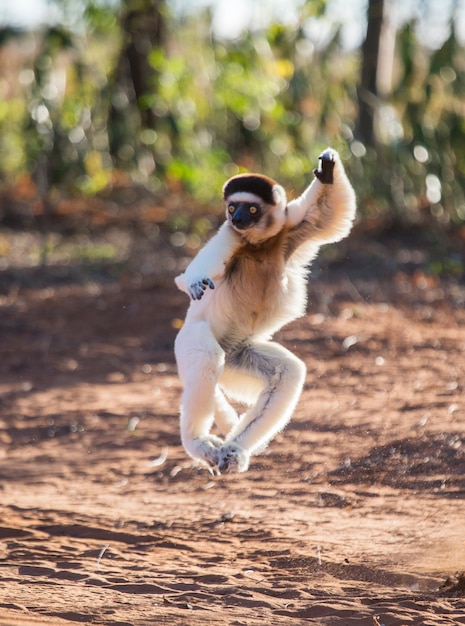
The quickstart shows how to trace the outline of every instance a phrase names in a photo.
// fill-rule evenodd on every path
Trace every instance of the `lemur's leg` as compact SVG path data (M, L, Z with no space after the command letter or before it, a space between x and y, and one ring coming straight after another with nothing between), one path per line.
M233 368L256 378L262 378L264 385L256 402L241 418L239 422L228 435L224 444L219 451L218 471L227 472L234 468L241 472L247 470L251 455L264 449L271 439L286 426L292 415L303 387L306 371L304 363L290 352L278 344L270 342L252 344L228 356L227 368Z
M237 413L228 401L221 390L217 386L215 394L215 421L218 428L223 436L226 436L237 423L239 419Z
M181 414L180 419L181 439L186 452L192 457L203 462L212 468L217 466L218 460L218 450L223 442L220 438L210 434L214 418L216 385L224 365L224 352L212 334L207 322L187 322L178 333L175 343L175 353L180 378L184 388L181 400Z

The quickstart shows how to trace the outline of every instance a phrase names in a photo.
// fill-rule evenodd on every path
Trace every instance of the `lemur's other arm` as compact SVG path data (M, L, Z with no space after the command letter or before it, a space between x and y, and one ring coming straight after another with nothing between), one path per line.
M226 221L216 233L198 253L188 266L184 272L175 278L175 282L178 288L183 291L195 300L200 300L208 287L214 290L214 281L223 276L225 267L227 263L239 245L239 239L236 233L229 227Z
M328 148L319 156L319 168L314 170L315 179L303 193L300 197L288 203L287 210L287 222L292 229L305 222L306 238L320 245L340 240L349 233L355 214L356 203L354 191L348 180L338 154L335 150Z

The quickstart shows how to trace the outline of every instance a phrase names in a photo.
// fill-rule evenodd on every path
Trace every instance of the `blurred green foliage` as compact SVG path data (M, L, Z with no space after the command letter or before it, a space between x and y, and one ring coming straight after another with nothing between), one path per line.
M384 216L391 222L433 222L444 227L463 225L465 218L465 121L464 112L465 76L464 47L460 44L452 26L449 38L439 50L430 52L419 46L415 38L413 24L407 24L398 35L398 77L388 101L378 103L378 141L375 152L368 150L357 165L364 181L361 185L361 197L365 199L364 210L366 216Z
M140 108L149 108L155 115L156 127L145 128L130 99L113 85L123 37L119 15L115 6L88 2L80 30L56 26L35 34L12 32L0 36L0 55L14 40L20 65L16 85L5 87L0 103L0 180L3 184L31 173L40 189L50 196L77 194L92 195L128 179L145 184L154 191L188 193L200 204L217 201L224 180L240 170L261 170L285 184L291 196L308 183L319 152L329 143L341 152L358 195L361 216L373 224L433 223L446 227L462 224L465 217L465 51L451 27L450 37L441 49L433 52L418 44L413 24L406 24L397 35L396 70L392 94L376 101L376 147L365 147L355 135L360 51L342 51L338 31L322 48L310 39L305 27L306 19L318 20L324 12L325 2L305 3L298 27L274 23L259 31L245 32L236 40L220 41L212 34L210 13L204 10L179 18L165 12L168 36L166 45L147 51L154 74L153 87L138 103ZM112 128L111 107L118 109L118 128ZM115 154L109 145L116 132L118 148Z

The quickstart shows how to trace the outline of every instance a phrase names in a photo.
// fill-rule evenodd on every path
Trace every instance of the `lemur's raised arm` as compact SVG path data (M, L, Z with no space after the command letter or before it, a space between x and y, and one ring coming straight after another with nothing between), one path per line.
M304 221L313 226L313 231L308 228L308 238L320 244L329 243L340 240L350 232L355 211L355 194L348 180L336 151L328 148L319 156L319 168L314 170L315 179L299 197L289 202L287 208L287 223L294 228Z

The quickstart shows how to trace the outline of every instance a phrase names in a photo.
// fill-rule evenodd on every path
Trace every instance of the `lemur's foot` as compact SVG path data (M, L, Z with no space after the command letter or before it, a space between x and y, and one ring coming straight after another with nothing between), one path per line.
M314 174L319 181L324 184L333 184L334 180L333 174L335 162L337 157L336 151L328 147L319 157L319 167L313 171Z
M229 443L220 448L218 456L218 464L217 466L219 473L229 473L235 469L240 473L245 471L248 469L250 460L250 453L235 443Z
M192 439L183 442L186 450L191 457L207 466L212 473L216 473L216 469L219 463L219 452L224 442L220 438L213 435L208 435L204 437Z

